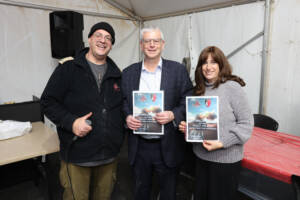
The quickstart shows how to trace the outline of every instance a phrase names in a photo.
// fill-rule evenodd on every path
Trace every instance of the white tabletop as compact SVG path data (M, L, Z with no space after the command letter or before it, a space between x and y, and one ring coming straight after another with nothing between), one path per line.
M3 165L15 162L48 154L60 151L59 150L59 141L57 133L56 133L41 122L32 122L32 131L28 134L22 136L9 139L0 141L0 166Z

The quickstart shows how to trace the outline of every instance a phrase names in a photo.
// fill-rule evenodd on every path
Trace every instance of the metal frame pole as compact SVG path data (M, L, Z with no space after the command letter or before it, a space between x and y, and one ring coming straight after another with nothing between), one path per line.
M261 75L261 85L260 89L259 106L259 113L261 114L265 113L265 100L267 83L266 82L266 75L267 77L266 71L268 64L269 43L269 36L270 20L270 16L271 8L270 4L271 0L265 0L265 7L264 24L264 28L263 45L262 56Z
M9 0L0 0L0 4L15 6L25 7L28 8L45 10L50 11L62 11L69 10L73 11L86 15L101 17L118 19L129 20L134 20L134 19L129 17L123 16L114 15L101 13L87 11L81 10L76 10L72 9L55 7L29 3L13 1Z

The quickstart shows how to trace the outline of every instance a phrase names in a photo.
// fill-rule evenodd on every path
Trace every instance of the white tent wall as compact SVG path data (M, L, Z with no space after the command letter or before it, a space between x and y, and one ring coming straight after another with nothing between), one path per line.
M147 21L144 24L145 27L151 26L160 28L164 35L165 43L165 45L162 56L167 59L171 59L181 63L184 57L188 57L189 55L189 40L187 33L188 33L189 25L189 16L187 15L183 15L185 16L180 16L161 19L157 20Z
M191 61L194 71L197 64L199 55L203 48L213 45L218 47L223 50L223 51L226 56L258 33L263 31L264 13L264 2L257 2L259 3L254 3L230 7L203 12L192 15L192 46ZM253 113L257 113L259 108L259 99L261 67L262 36L248 45L232 57L229 60L233 69L233 73L243 78L246 83L246 87L243 88L247 94L251 108ZM192 78L194 78L194 74L192 74Z
M165 35L166 45L163 56L166 58L175 60L181 62L183 57L191 55L191 65L192 69L190 74L192 79L194 79L194 73L201 50L207 46L212 45L218 46L227 55L254 36L263 30L264 16L264 2L258 2L249 4L235 6L192 14L179 17L173 17L150 21L145 22L145 26L159 26ZM253 113L257 113L259 108L259 100L261 67L262 37L251 43L231 58L230 61L233 68L233 73L243 78L247 84L245 88Z
M49 16L51 10L37 9L19 6L0 4L0 25L1 29L0 36L0 103L11 101L17 102L28 101L32 99L32 95L40 96L50 76L58 63L58 60L51 57L50 33ZM116 19L100 17L96 16L84 15L84 23L83 40L86 46L88 46L87 40L87 36L91 26L100 21L107 21L114 27L116 34L116 42L109 56L116 62L118 66L122 69L132 63L138 61L139 57L139 48L138 43L139 31L138 22L134 22L130 20ZM120 16L124 15L116 9L102 1L91 0L81 1L66 1L62 0L52 1L41 1L43 0L29 1L23 0L24 3L31 3L37 5L43 5L61 8L93 12L104 13Z
M272 5L269 52L268 77L266 77L266 92L264 109L266 113L276 119L279 123L279 131L288 133L300 136L300 125L299 121L300 105L300 86L299 82L300 74L300 14L300 0L275 0Z

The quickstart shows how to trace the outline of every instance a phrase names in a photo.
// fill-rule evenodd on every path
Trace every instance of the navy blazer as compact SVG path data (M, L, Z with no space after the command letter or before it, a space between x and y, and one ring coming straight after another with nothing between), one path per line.
M174 112L174 123L170 122L164 125L164 134L161 139L161 146L163 158L166 165L170 167L174 167L181 163L183 159L185 148L185 143L184 134L179 132L178 127L180 121L185 120L186 105L186 96L192 95L192 84L185 66L177 62L168 60L162 59L162 67L161 84L160 89L164 91L164 110ZM123 105L123 109L125 116L132 115L133 109L132 91L139 89L140 77L141 76L142 62L139 62L131 65L122 71L122 83ZM131 165L134 163L135 158L138 147L139 136L132 133L132 130L129 130L128 139L128 153L129 161Z

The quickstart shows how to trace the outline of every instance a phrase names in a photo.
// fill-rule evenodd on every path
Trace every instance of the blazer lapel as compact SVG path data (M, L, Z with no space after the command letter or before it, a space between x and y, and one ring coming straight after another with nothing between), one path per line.
M169 71L169 66L168 66L166 61L163 58L162 61L162 69L161 80L161 84L160 88L161 90L165 90L167 87L167 81L168 83L167 77L170 76Z
M142 62L140 62L136 65L138 65L135 70L133 76L132 74L133 81L132 83L134 85L132 86L133 90L139 90L140 79L142 66Z

